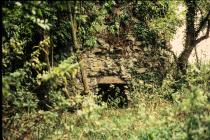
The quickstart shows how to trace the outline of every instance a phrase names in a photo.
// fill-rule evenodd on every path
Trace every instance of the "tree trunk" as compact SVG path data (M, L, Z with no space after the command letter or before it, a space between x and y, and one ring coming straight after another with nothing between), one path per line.
M186 73L188 62L189 56L190 56L193 49L195 45L194 43L193 45L189 47L184 49L184 50L179 57L177 63L178 71L182 73L181 74L185 75Z
M50 48L49 44L45 44L47 45L44 45L44 60L47 65L47 69L49 72L51 68L50 64L49 53L49 48ZM48 36L44 35L44 39L47 39L47 37Z
M72 32L71 30L73 41L72 39L74 46L74 50L77 52L79 48L78 45L76 32L77 32L76 16L76 10L75 12L76 6L77 1L74 1L73 7L71 7L70 2L71 1L67 1L67 3L70 14L71 26L71 28Z
M192 51L196 45L196 39L195 30L195 26L194 21L195 23L196 9L196 4L195 0L185 0L187 6L186 21L186 36L184 50L180 55L178 59L177 64L178 72L180 72L185 75L186 73L188 62L188 60Z
M199 43L203 40L208 38L210 33L210 20L209 15L210 17L210 11L208 11L206 17L204 18L202 17L198 27L196 31L195 25L196 13L197 6L196 1L197 0L185 0L186 6L187 6L186 21L186 36L184 50L180 55L178 58L177 65L177 69L178 73L181 73L181 75L185 75L187 70L188 60L193 50L196 46ZM200 32L205 26L207 27L206 34L198 38Z
M81 57L80 63L81 61L80 66L81 72L83 84L84 86L84 93L87 94L89 93L89 87L87 78L87 74L85 70L85 65L83 61L84 61L82 54L80 57Z
M84 65L82 61L83 59L82 55L78 52L79 50L78 42L77 37L77 31L76 16L76 10L75 12L76 6L76 2L78 1L74 1L73 7L72 8L69 1L67 2L70 13L71 27L72 31L71 29L72 36L74 47L75 52L78 53L79 56L77 57L79 62L81 62L80 64L80 68L82 77L83 87L84 85L84 90L85 94L88 94L89 92L89 88L87 80L87 74L86 74ZM83 3L80 3L80 7L82 4Z
M49 54L49 46L45 46L45 48L44 48L46 52L45 53L45 63L46 61L48 71L50 71L51 67L50 65Z
M200 61L198 55L197 48L195 46L194 50L195 50L196 61L196 65L200 71L201 66Z

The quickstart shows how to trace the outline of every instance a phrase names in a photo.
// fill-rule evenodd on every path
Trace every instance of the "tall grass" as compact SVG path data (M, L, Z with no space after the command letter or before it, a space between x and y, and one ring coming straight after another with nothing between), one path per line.
M96 103L97 97L93 94L86 96L82 96L78 95L77 99L81 104L81 108L74 113L66 112L59 112L41 111L29 114L25 114L13 117L13 126L14 130L6 131L3 135L5 139L56 139L72 139L109 140L113 139L120 140L124 139L137 140L202 140L206 140L210 139L210 98L209 93L210 65L203 65L200 71L193 66L189 67L187 78L188 84L184 83L181 89L175 92L171 90L169 84L165 84L160 88L154 89L152 93L146 95L143 91L139 92L139 89L135 89L131 95L133 95L132 100L128 108L122 109L108 107L105 102L101 105ZM171 94L172 100L167 100L164 98L166 94ZM168 83L173 83L173 81L169 81ZM5 129L6 125L2 127Z

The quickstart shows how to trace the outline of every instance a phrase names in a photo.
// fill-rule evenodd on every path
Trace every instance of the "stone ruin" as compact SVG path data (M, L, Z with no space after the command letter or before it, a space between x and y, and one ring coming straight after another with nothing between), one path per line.
M98 39L98 46L95 47L83 53L83 65L86 75L88 85L90 92L101 94L102 90L107 94L109 88L106 86L114 85L120 88L120 92L128 101L128 93L125 89L130 86L133 80L146 83L147 81L144 80L144 77L148 77L151 72L156 74L156 80L159 81L163 80L168 68L170 63L171 53L163 49L152 49L152 47L143 48L141 45L141 42L132 40L130 44L125 46L121 46L111 45L102 39ZM104 94L104 100L107 100L105 96Z

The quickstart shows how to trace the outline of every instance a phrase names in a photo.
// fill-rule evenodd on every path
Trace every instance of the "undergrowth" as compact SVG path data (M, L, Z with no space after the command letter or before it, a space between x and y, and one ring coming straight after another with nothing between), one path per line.
M209 65L205 65L199 70L193 66L189 67L187 78L188 84L184 83L181 89L177 90L176 92L172 89L170 89L170 83L174 83L167 77L165 83L162 87L154 89L151 93L145 92L137 86L135 87L131 94L131 100L127 108L120 108L110 107L105 103L100 104L95 103L98 97L93 93L84 96L76 95L74 99L75 104L79 103L80 107L73 113L66 111L53 110L49 111L42 111L42 110L25 113L16 113L13 117L9 118L3 117L3 137L6 139L83 139L129 139L133 140L137 139L144 140L169 139L176 140L205 140L210 139L210 101L209 88L208 86L210 77L209 72ZM171 95L171 99L166 99L165 95Z

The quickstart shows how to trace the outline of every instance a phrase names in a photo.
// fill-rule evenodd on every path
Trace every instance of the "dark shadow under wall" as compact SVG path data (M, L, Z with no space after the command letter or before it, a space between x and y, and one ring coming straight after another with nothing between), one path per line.
M108 105L109 105L121 108L128 107L128 98L126 94L125 93L125 85L127 84L98 84L99 92L98 90L98 95L101 96L101 100L104 102L108 103Z

